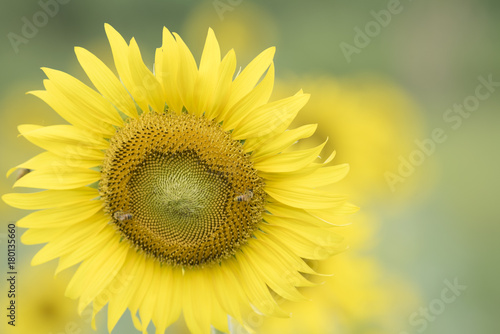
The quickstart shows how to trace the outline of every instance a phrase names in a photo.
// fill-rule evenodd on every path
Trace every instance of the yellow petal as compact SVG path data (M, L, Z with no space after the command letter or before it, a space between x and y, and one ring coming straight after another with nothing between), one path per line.
M107 323L108 331L111 333L116 324L126 310L129 305L129 303L138 287L140 281L137 277L142 275L145 263L145 257L141 255L139 257L134 249L129 249L127 260L118 275L117 274L118 286L112 292L108 308L108 319Z
M139 275L133 277L134 281L132 285L137 286L134 294L130 302L129 307L136 327L142 327L139 330L143 328L147 328L147 323L140 323L136 320L136 316L137 311L141 306L145 297L151 286L155 270L156 265L155 261L149 258L145 258L143 271L138 271ZM137 256L141 256L140 254Z
M359 207L347 202L345 202L338 206L329 209L321 210L314 210L310 209L306 210L306 211L313 216L330 223L333 224L338 220L340 216L352 214L359 211Z
M105 31L109 41L111 48L114 60L115 66L117 70L119 75L122 79L126 78L126 79L130 80L130 75L128 63L128 45L121 35L110 25L106 23L105 26Z
M59 207L83 202L87 202L99 196L97 189L86 187L66 190L49 190L32 193L10 193L2 196L2 200L9 205L20 209L31 210L43 209Z
M178 88L178 72L180 64L180 57L177 43L168 29L164 27L163 30L163 40L161 49L157 49L155 60L155 75L163 88L164 98L170 110L171 110L179 114L182 112L183 103Z
M226 55L221 62L219 67L218 80L215 90L214 94L214 98L211 105L208 106L205 115L206 118L210 119L217 118L219 121L225 117L221 113L225 108L229 99L231 88L233 75L236 67L236 58L235 53L232 48Z
M281 240L273 235L265 234L263 233L259 235L260 244L260 248L256 248L264 253L268 251L268 256L272 256L281 261L283 265L287 268L296 268L297 271L306 274L317 275L317 273L300 257L286 246L287 240ZM307 280L302 280L295 286L310 286L315 285Z
M324 186L335 183L341 180L348 174L349 170L349 164L341 164L339 165L331 166L319 168L311 173L303 175L289 176L291 175L280 175L279 173L275 173L270 179L272 184L274 182L279 182L283 184L283 187L288 187L303 186L311 188L315 188Z
M309 99L309 94L301 94L266 104L256 109L250 114L242 120L239 127L233 131L232 135L234 139L241 139L266 136L283 127L287 128L296 116L299 110L306 104Z
M95 149L107 149L109 145L108 141L92 132L88 131L69 125L61 125L43 126L37 125L26 124L17 126L21 135L30 139L34 139L52 141L60 141L66 144L73 144L71 145L84 144L92 147Z
M290 315L281 309L276 302L265 283L263 281L262 277L258 276L254 271L250 269L250 265L246 256L245 253L237 253L235 261L227 261L227 264L232 267L233 271L238 273L237 277L245 292L248 298L258 311L266 315L281 317L289 317Z
M140 51L135 39L132 38L129 49L129 60L130 72L134 87L132 93L136 97L141 94L141 100L144 99L149 106L155 111L159 113L163 112L165 108L165 102L163 99L163 91L161 85L153 74L149 70L144 63L141 56Z
M290 230L280 226L267 225L263 224L260 228L264 232L269 234L279 240L287 240L286 246L297 255L304 259L319 260L326 259L342 251L334 247L326 247L318 244Z
M257 255L256 256L269 258L268 264L274 269L268 269L281 274L279 280L281 280L285 286L292 290L294 295L301 300L307 299L300 292L296 287L310 287L318 285L310 281L304 277L302 273L315 274L315 273L301 258L296 255L291 256L287 253L276 247L272 247L268 244L274 244L266 239L265 241L261 238L262 244L254 249ZM287 298L284 294L279 294L283 297Z
M268 223L272 225L279 226L286 228L310 240L319 245L329 247L335 247L341 245L343 238L338 234L333 231L332 228L323 228L312 226L299 220L274 216L272 215L265 215L264 219Z
M340 164L340 165L325 167L319 169L309 175L290 180L292 184L295 183L304 185L308 185L310 187L319 187L335 183L345 178L348 173L350 168L348 164Z
M75 168L57 164L54 164L46 169L33 171L19 179L14 185L14 187L23 187L43 189L60 189L58 190L78 188L94 183L100 179L100 173L96 171L83 168Z
M297 141L304 138L307 138L313 135L317 128L317 124L311 124L309 125L305 125L296 129L286 131L275 136L270 139L261 141L257 140L252 143L249 141L245 141L245 150L248 152L252 152L252 160L256 161L257 159L281 153Z
M77 105L71 101L60 92L52 82L48 80L44 80L45 91L32 91L27 93L37 97L44 101L62 117L70 123L76 126L96 133L101 134L107 138L111 137L115 132L114 127L110 124L96 119L82 111L81 106Z
M108 217L101 213L97 213L88 218L81 221L70 226L65 226L59 229L50 228L46 229L42 229L34 228L27 231L52 230L56 235L48 240L50 242L42 248L32 259L32 265L38 265L62 256L71 252L80 240L93 240L96 235L105 228L109 220ZM33 236L37 236L36 235L25 233L22 238L26 239L33 240Z
M275 216L293 219L297 219L308 223L314 226L326 228L334 226L337 226L314 216L306 211L306 210L289 206L276 201L269 201L266 205L266 210Z
M192 54L182 39L178 34L174 33L175 38L178 46L179 56L180 65L178 79L179 92L182 99L184 105L188 111L194 113L195 107L193 103L194 89L195 83L197 78L198 72L197 66Z
M223 127L226 131L237 128L244 118L257 108L268 102L272 92L274 84L274 65L272 62L265 77L257 86L238 102L233 105L227 113L223 122Z
M129 46L123 38L113 27L108 24L105 24L105 29L111 48L116 69L121 80L133 98L135 103L144 111L148 111L148 104L145 97L136 86L132 77L129 62Z
M110 296L115 291L116 285L122 284L121 279L116 277L125 262L129 247L127 244L119 242L117 237L113 240L101 250L100 254L96 254L94 258L87 259L78 267L82 269L82 279L86 280L84 289L79 300L78 311L80 315L83 310L90 302L95 301L100 294L106 294L106 291ZM104 306L108 301L109 297L105 295L103 302ZM73 278L78 275L78 269L77 271ZM88 268L81 268L86 266L88 264ZM91 281L89 283L89 274Z
M251 91L271 64L273 60L275 52L275 47L272 47L265 50L249 63L246 67L236 78L233 83L231 91L231 95L228 102L228 106L231 107Z
M19 220L17 224L19 227L32 228L44 228L55 227L53 228L68 226L86 219L90 217L102 209L103 205L103 202L99 200L95 200L91 201L78 203L61 207L37 211L30 214Z
M209 288L207 286L208 282L204 279L202 270L193 269L186 270L183 278L185 288L182 295L183 299L183 312L186 324L189 329L192 333L210 333L210 328L211 322L210 320L212 312ZM202 313L199 310L200 301L203 301L204 308Z
M325 165L329 163L333 160L336 155L336 151L333 151L327 158L323 163Z
M68 285L66 291L66 295L72 298L80 297L78 308L79 314L91 302L96 298L99 293L109 285L116 276L125 261L128 250L128 246L119 242L119 235L114 235L116 236L102 248L99 253L85 260L78 268Z
M241 308L246 298L242 289L239 283L236 279L232 271L224 266L210 268L213 276L212 282L214 287L214 294L223 309L241 324L244 324Z
M267 180L276 182L280 182L297 178L305 177L313 173L319 169L324 167L332 160L335 155L334 151L325 161L320 163L312 162L300 169L294 170L295 171L281 172L276 171L274 172L266 172L260 171L259 175L267 181ZM321 159L321 156L316 157Z
M69 125L40 126L34 125L28 125L26 124L17 126L20 134L34 144L69 160L104 160L104 154L103 149L107 149L109 145L104 139L88 131Z
M178 319L181 313L182 305L182 272L180 268L171 268L167 266L163 266L161 269L161 275L159 287L157 294L158 294L157 303L154 312L154 321L156 329L158 333L164 333L167 327L169 326Z
M136 118L138 116L136 107L134 102L123 85L109 68L97 57L85 49L76 46L75 51L79 62L89 78L100 93L118 109L128 116Z
M103 160L79 160L71 159L71 156L67 157L62 157L53 153L49 152L44 152L39 154L25 162L20 164L13 168L9 169L6 175L8 178L16 169L23 168L32 170L43 169L49 169L54 167L52 166L62 166L73 167L88 168L95 167L101 164Z
M110 224L100 224L105 226L90 242L86 239L79 239L71 244L67 254L61 255L60 256L58 265L56 269L56 274L92 256L97 253L99 253L105 245L110 243L117 235L115 230ZM104 219L104 214L100 216ZM105 218L109 221L108 217Z
M310 149L283 153L255 162L254 167L259 171L271 173L290 172L302 169L318 158L321 151L326 144L326 140L323 144Z
M77 79L64 72L46 68L41 68L57 89L58 92L80 108L81 112L101 121L118 126L123 126L123 121L116 109L102 96L87 86Z
M323 209L338 206L347 200L347 196L342 195L332 194L326 191L322 191L305 187L294 186L290 188L285 185L278 183L274 183L268 182L265 189L266 193L276 200L282 203L293 207L307 209Z
M144 299L139 310L139 312L143 328L142 331L143 333L147 333L147 328L152 319L154 310L158 296L158 290L160 285L161 269L162 269L159 263L151 261L149 264L153 273L151 283L147 291L144 295Z
M97 331L95 318L98 313L108 302L108 296L104 293L100 294L96 300L94 300L92 307L92 311L91 326L94 331Z
M259 247L255 247L255 243L251 243L254 247L250 246L245 249L247 264L249 265L248 269L254 271L255 275L260 277L260 279L264 280L269 287L284 298L294 301L302 301L306 299L303 295L301 295L293 284L290 278L293 277L293 273L298 274L294 268L285 268L279 265L275 259L274 261L266 254L260 254L254 249Z
M277 125L268 133L264 135L257 137L245 138L245 145L248 152L252 151L260 145L266 143L286 131L289 127L295 116L290 116L285 119L281 119L281 121L273 121L273 124ZM293 96L296 97L303 95L303 91L301 90Z
M229 321L227 313L223 310L218 301L214 296L213 285L211 281L213 276L209 275L207 270L204 274L204 279L210 282L210 287L209 291L210 293L211 311L212 309L211 316L211 324L214 328L220 332L225 333L229 333Z
M193 95L195 106L194 113L199 116L203 114L214 99L214 93L218 79L220 59L221 58L219 45L212 29L209 28L205 44L200 63L198 76L195 85Z
M68 228L66 226L61 228L43 228L29 229L24 232L21 236L21 243L28 245L32 245L50 242L56 238ZM58 256L60 255L56 255L56 257Z

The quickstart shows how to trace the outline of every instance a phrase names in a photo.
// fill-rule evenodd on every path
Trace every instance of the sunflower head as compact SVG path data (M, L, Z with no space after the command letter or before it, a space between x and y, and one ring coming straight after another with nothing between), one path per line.
M164 263L190 267L219 262L232 255L246 242L262 219L265 196L263 180L254 168L249 154L245 152L241 143L235 140L216 122L188 114L176 114L167 111L161 114L153 113L143 114L137 119L130 120L112 139L103 164L100 186L100 194L106 205L106 210L121 233L140 250Z
M164 29L162 46L155 51L154 73L144 64L136 40L126 42L111 26L105 25L118 76L89 51L76 47L78 60L97 90L92 89L67 73L46 69L45 90L30 93L45 101L70 124L50 126L24 125L19 127L22 136L47 151L15 167L34 170L18 180L14 186L45 189L41 192L3 195L4 201L18 208L37 210L18 221L17 225L28 229L21 239L27 244L47 243L33 259L33 265L59 258L58 271L80 264L66 290L68 296L79 299L78 308L81 312L92 300L94 315L108 303L108 329L112 330L125 310L130 309L136 329L145 331L152 320L160 334L182 314L191 332L206 333L213 326L222 331L228 331L227 314L246 327L250 320L245 316L255 310L264 315L288 317L275 300L276 295L292 300L304 299L296 287L313 285L304 275L316 274L305 261L325 259L344 248L334 228L338 216L357 211L343 196L320 189L341 179L348 171L348 165L329 166L334 154L323 160L318 157L325 144L303 150L294 150L296 142L313 134L317 126L308 125L286 130L310 96L300 91L291 97L269 102L274 83L273 48L266 49L236 75L236 58L232 49L222 58L214 33L210 29L199 65L179 35Z

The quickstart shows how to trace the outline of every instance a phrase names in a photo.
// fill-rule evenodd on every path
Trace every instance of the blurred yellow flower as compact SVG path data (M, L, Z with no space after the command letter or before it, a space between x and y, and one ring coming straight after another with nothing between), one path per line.
M321 334L332 333L367 334L376 334L396 333L406 326L407 316L418 306L418 298L414 287L408 282L384 268L376 258L367 254L369 249L373 246L373 219L357 213L357 223L341 228L350 244L351 249L321 264L317 262L313 269L326 274L333 273L333 277L325 277L323 285L312 289L304 288L300 290L310 301L295 303L289 303L281 299L283 308L292 313L292 317L288 319L264 319L256 323L258 333L298 333Z
M386 171L397 171L399 163L399 156L405 156L415 149L414 140L420 137L422 132L422 122L419 116L417 107L410 97L400 88L387 80L374 76L363 75L358 77L335 79L329 77L305 79L301 77L300 84L304 90L311 93L311 99L296 120L297 125L305 121L319 124L318 130L311 140L318 142L327 135L330 139L326 147L337 151L336 159L340 162L349 162L350 172L340 186L350 193L356 193L357 197L372 200L381 196L393 196L384 175ZM403 187L398 188L397 197L401 198L415 190L418 182L421 191L421 179L416 175L406 180ZM276 86L277 98L293 87L298 87L299 80L292 79L279 81ZM299 148L304 144L300 143L296 146Z
M254 54L265 48L275 44L277 37L277 30L275 22L268 12L262 9L256 4L246 1L236 6L226 7L221 12L215 9L212 1L207 2L202 2L192 9L185 22L184 27L184 34L187 40L194 45L202 45L204 41L202 37L206 31L207 27L211 27L216 32L222 51L226 52L233 48L238 56L239 64L246 63L252 59ZM195 54L201 51L193 48Z
M398 157L412 151L414 139L420 135L421 123L412 100L397 86L381 78L364 76L339 80L326 77L320 79L300 80L306 90L311 93L311 99L297 122L315 122L319 124L318 132L322 137L330 136L329 149L336 149L338 161L350 163L351 170L347 178L334 186L336 191L357 193L357 197L371 203L382 195L395 197L390 191L384 176L385 171L397 169ZM371 334L397 332L406 327L407 317L419 305L416 289L411 283L387 270L373 254L375 249L378 224L376 212L370 212L369 207L352 217L339 218L336 222L347 224L341 229L351 249L326 262L312 264L318 272L335 275L325 279L325 284L317 289L300 289L312 302L284 303L283 308L293 313L293 317L287 321L280 319L266 319L255 323L259 333L367 333ZM277 86L278 98L281 91L295 86L295 80L283 80ZM406 185L407 192L415 188ZM302 143L297 143L297 148L303 148ZM398 191L397 198L405 197ZM416 179L408 182L416 185ZM314 136L311 140L320 140Z
M17 273L15 281L16 287L15 291L15 309L16 315L15 322L15 326L9 325L7 321L3 320L0 326L0 332L7 334L50 333L48 334L73 333L77 333L81 334L93 332L90 326L91 314L90 310L85 310L80 317L77 312L77 302L65 297L64 293L70 277L61 274L54 278L53 273L54 268L48 267L32 267L28 265L20 267ZM10 301L14 299L8 297L7 293L2 293L0 300L2 306L10 305Z

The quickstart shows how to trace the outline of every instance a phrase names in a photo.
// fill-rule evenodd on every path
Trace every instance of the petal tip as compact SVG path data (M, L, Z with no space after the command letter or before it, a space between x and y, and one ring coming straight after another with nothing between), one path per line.
M83 53L87 50L79 46L75 46L74 49L74 51L78 58L78 55Z

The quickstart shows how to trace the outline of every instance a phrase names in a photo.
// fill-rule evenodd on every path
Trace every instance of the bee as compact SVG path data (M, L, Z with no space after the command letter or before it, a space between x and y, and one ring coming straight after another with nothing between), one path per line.
M234 201L243 202L241 201L249 202L253 197L253 191L250 189L246 189L244 193L238 193L241 195L236 196L234 199Z
M133 215L131 213L120 211L116 211L113 215L114 218L119 221L124 221L132 219Z
M18 171L17 175L16 180L18 180L24 176L32 171L31 169L21 168L19 168Z

